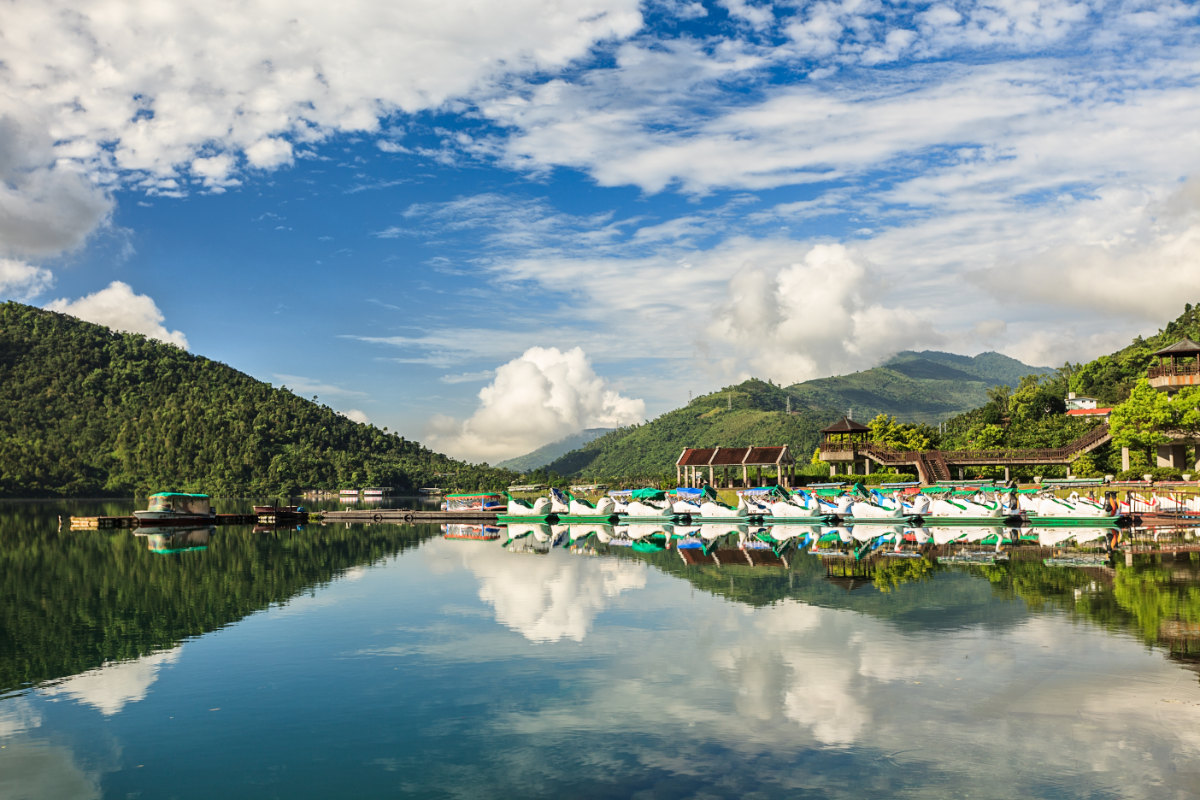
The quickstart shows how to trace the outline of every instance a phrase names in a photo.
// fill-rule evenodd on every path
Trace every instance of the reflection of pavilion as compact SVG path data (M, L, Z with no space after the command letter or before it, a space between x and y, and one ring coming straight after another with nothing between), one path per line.
M682 560L688 566L709 565L719 566L764 567L771 567L787 569L789 565L787 560L769 549L753 548L735 548L715 549L706 553L702 548L676 548Z

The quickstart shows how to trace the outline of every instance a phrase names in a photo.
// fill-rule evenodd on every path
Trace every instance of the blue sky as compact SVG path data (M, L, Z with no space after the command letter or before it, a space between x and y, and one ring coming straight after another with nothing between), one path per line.
M980 3L549 0L358 2L17 2L6 6L0 48L0 295L162 338L470 461L505 459L582 428L638 422L749 375L787 383L870 367L899 349L998 350L1036 365L1090 359L1154 329L1200 298L1200 54L1196 3L1010 0Z

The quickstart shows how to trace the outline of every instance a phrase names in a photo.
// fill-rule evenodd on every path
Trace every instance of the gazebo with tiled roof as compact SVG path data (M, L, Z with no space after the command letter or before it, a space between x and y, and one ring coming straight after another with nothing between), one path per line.
M1151 386L1171 392L1182 387L1200 385L1200 345L1186 337L1181 340L1152 354L1159 360L1157 365L1152 365L1148 371L1148 379Z
M677 483L682 486L698 487L704 483L732 487L736 486L737 472L741 473L741 487L751 487L751 468L756 470L756 485L764 485L767 478L763 471L774 469L776 485L788 487L795 481L795 461L786 445L781 446L694 448L684 449L677 461Z
M831 475L836 473L837 465L842 464L847 474L855 474L860 467L865 471L869 470L869 461L858 452L869 442L870 428L847 417L844 417L837 422L821 430L820 455L821 459L831 464Z

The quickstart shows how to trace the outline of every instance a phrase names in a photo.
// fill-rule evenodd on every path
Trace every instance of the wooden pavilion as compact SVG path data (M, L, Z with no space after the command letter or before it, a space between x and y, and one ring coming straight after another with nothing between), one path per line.
M796 472L795 461L786 445L782 446L753 447L685 448L677 461L677 483L681 486L697 488L703 484L732 488L738 486L745 487L766 485L769 475L764 475L764 470L773 470L776 485L790 487L794 482ZM757 471L752 484L751 468ZM736 481L740 470L740 484Z
M1158 364L1150 367L1148 373L1148 379L1151 386L1171 392L1183 387L1200 385L1200 345L1186 337L1185 338L1152 354L1159 359Z
M831 475L835 474L839 465L843 465L845 474L857 474L860 466L865 473L870 471L870 463L860 451L870 442L870 428L847 417L844 417L821 431L822 438L820 443L821 459L831 464Z

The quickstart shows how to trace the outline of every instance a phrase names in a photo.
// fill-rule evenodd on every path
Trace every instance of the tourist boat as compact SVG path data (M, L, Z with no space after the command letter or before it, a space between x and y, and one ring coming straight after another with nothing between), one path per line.
M287 506L267 505L254 505L253 509L255 514L260 520L269 519L275 522L290 523L307 520L308 512L304 507L292 505Z
M446 495L443 505L443 510L451 512L472 511L499 511L506 508L506 503L503 494L495 492L478 492Z
M134 515L140 523L163 525L168 524L204 523L214 521L217 516L211 506L211 498L205 494L162 492L149 496L148 509L134 511Z
M339 492L339 496L344 497L350 497L357 498L359 495L359 489L340 489Z

